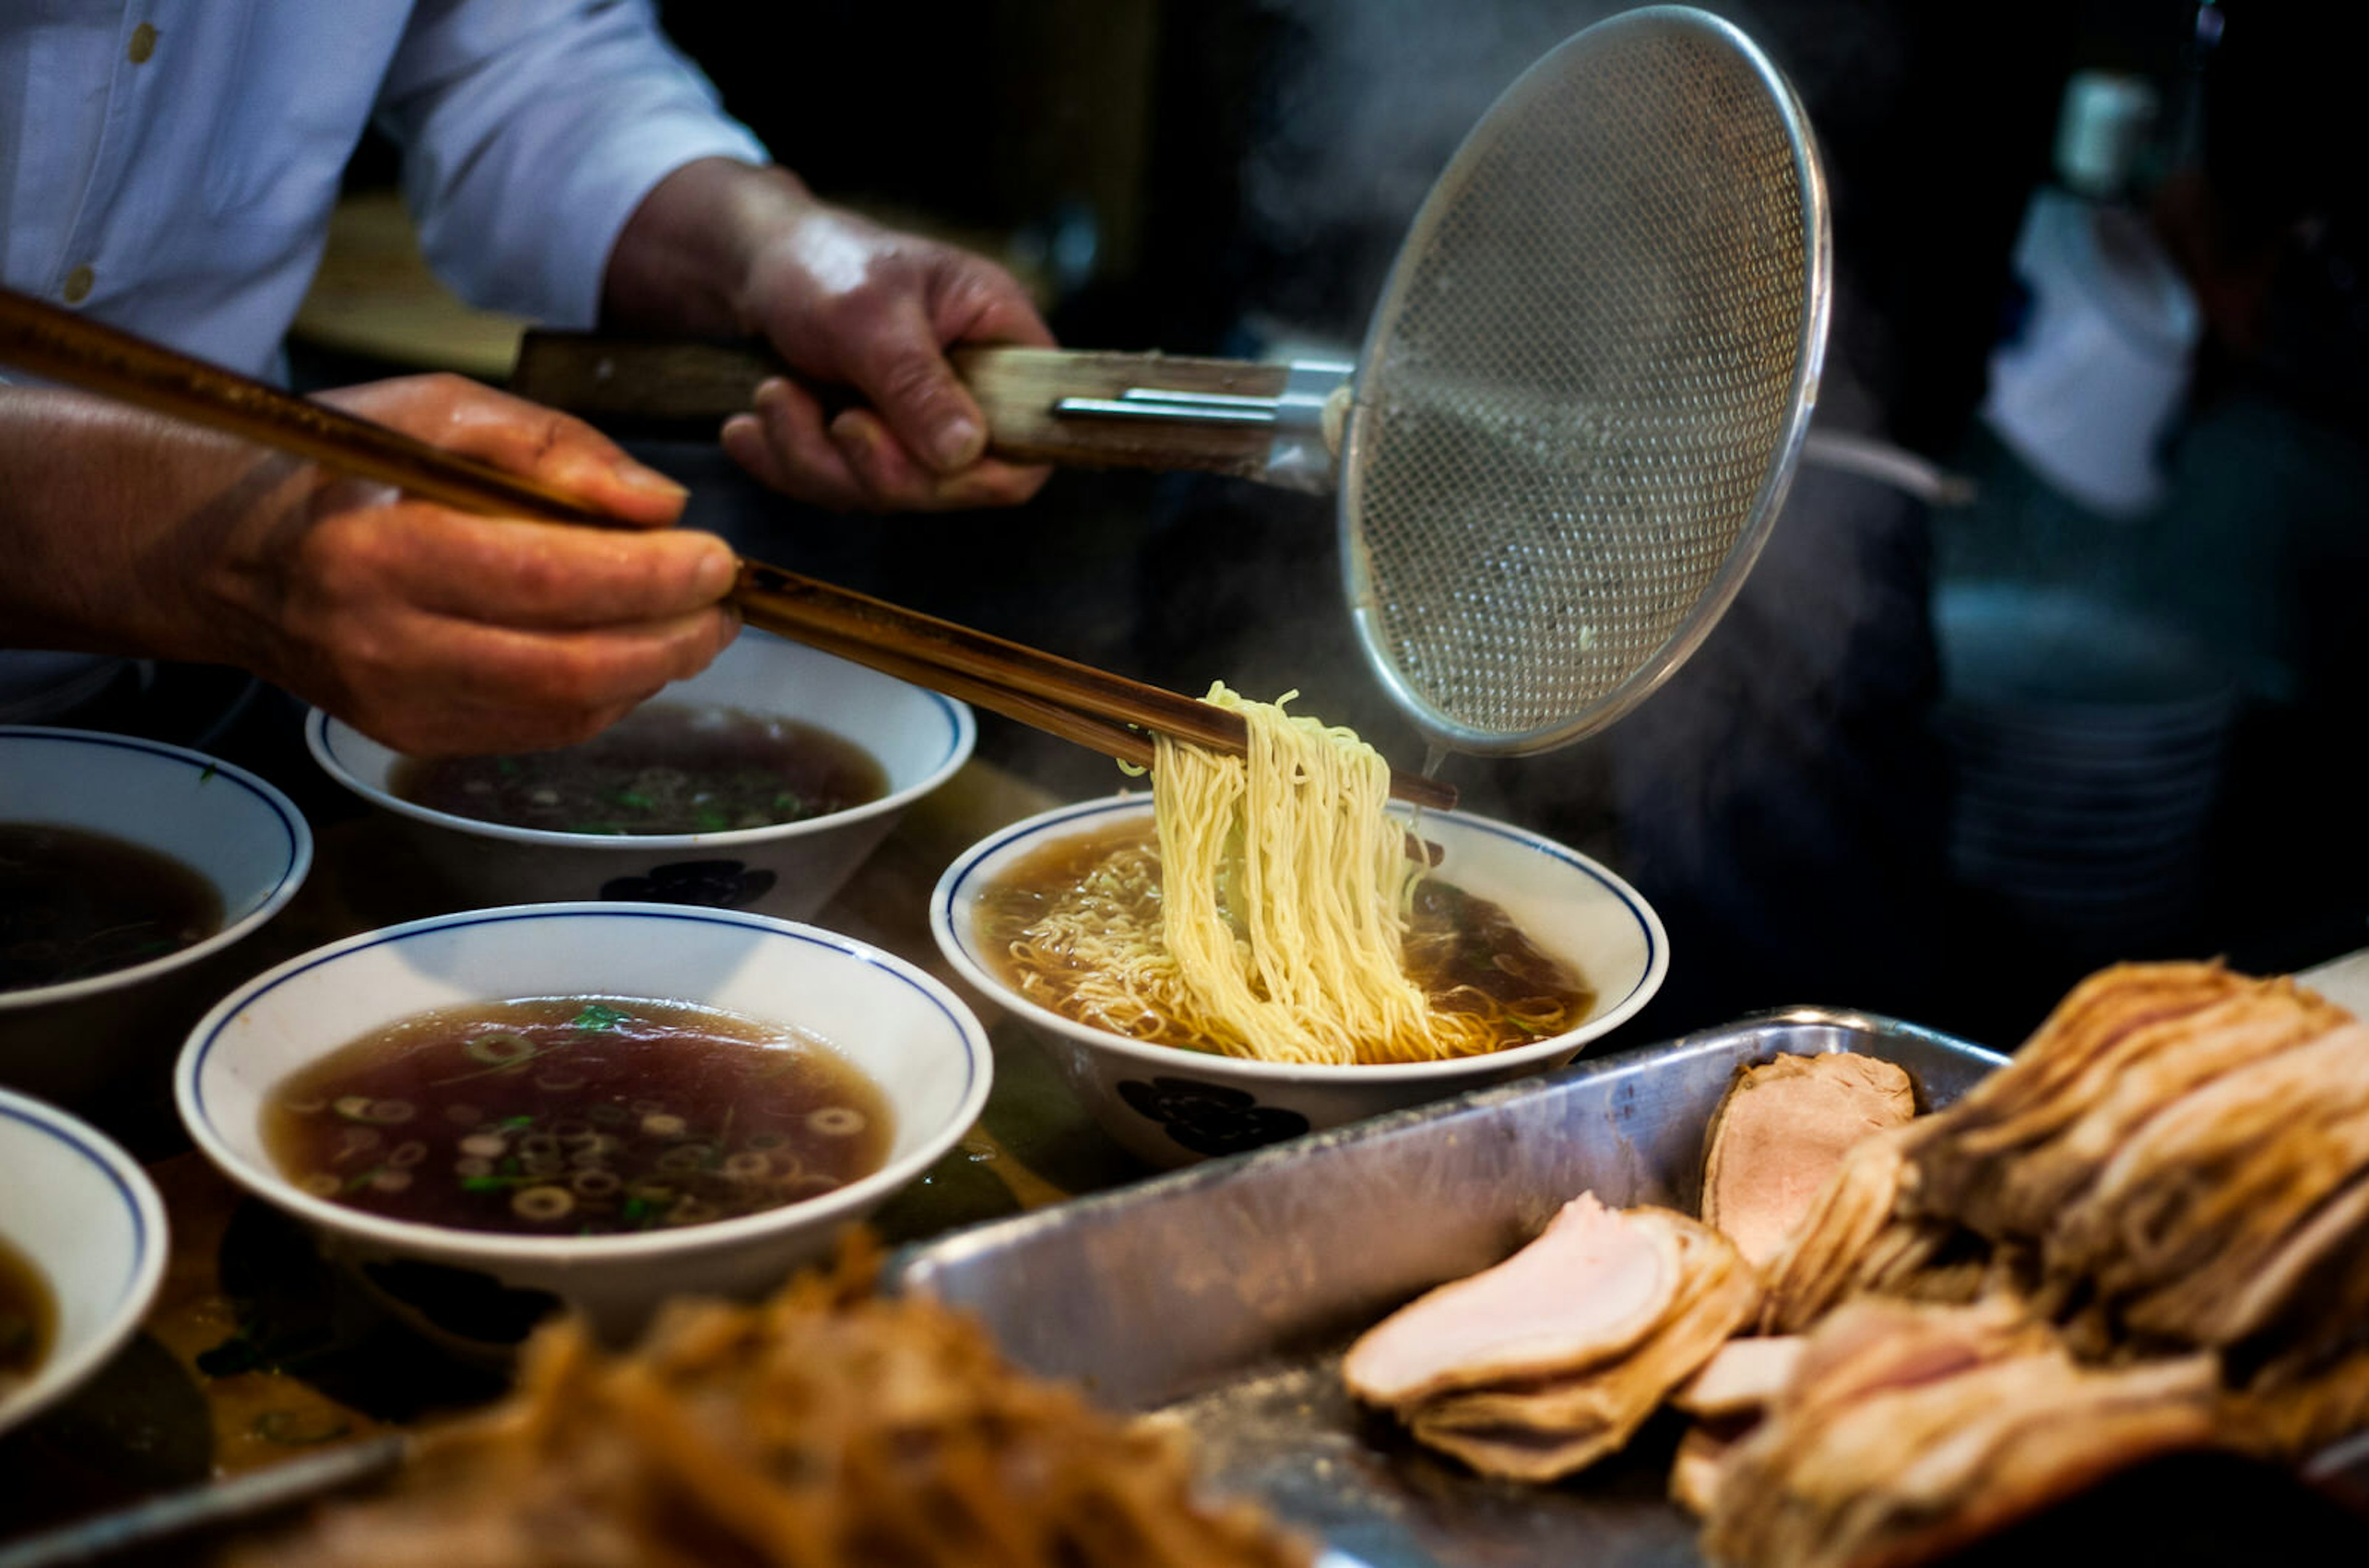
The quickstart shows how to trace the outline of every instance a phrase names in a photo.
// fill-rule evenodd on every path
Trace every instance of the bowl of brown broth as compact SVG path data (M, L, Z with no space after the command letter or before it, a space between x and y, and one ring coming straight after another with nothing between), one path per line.
M175 1083L183 1119L200 1148L234 1180L313 1225L330 1252L402 1311L466 1347L509 1343L557 1304L584 1310L606 1333L630 1333L669 1293L751 1294L769 1288L945 1153L977 1118L991 1075L984 1031L949 990L910 964L833 933L741 912L632 903L577 903L473 910L377 931L304 955L242 987L197 1026L184 1048Z
M164 1207L151 1183L129 1156L86 1124L42 1102L0 1089L0 1432L26 1420L67 1395L97 1370L136 1330L161 1281L168 1252Z
M228 980L216 956L260 928L296 894L311 864L312 837L303 817L282 793L251 773L196 751L138 738L40 727L0 727L0 1082L73 1104L119 1098L152 1067L161 1086L175 1042Z
M1419 887L1406 944L1407 971L1440 1004L1469 1010L1481 1001L1504 1013L1497 1050L1440 1060L1307 1066L1221 1054L1149 1005L1124 1021L1092 1019L1075 1004L1060 965L1041 963L1042 944L1025 939L1030 924L1066 898L1105 912L1142 901L1139 918L1158 919L1157 849L1150 795L1132 794L1066 806L1014 824L976 844L949 866L931 898L933 935L961 978L1030 1027L1103 1127L1136 1155L1168 1167L1227 1154L1563 1064L1644 1006L1665 978L1670 944L1658 917L1635 888L1588 857L1537 833L1466 812L1424 812L1417 827L1441 855Z
M468 901L484 905L607 898L739 909L796 920L813 916L844 883L912 802L946 781L970 756L976 725L966 704L764 633L743 632L704 672L670 687L593 740L564 750L470 758L406 758L319 711L305 729L312 754L334 779L406 822L429 866Z

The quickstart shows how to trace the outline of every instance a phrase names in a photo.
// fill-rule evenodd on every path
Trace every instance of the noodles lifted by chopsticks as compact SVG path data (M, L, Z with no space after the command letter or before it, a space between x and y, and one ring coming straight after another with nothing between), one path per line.
M1160 737L1152 773L1159 853L1118 852L1081 889L1021 934L1014 956L1077 975L1074 1003L1082 1015L1141 1036L1140 1020L1158 1017L1228 1055L1310 1065L1423 1060L1489 1052L1504 1042L1482 1013L1437 1010L1403 967L1410 902L1425 866L1408 854L1404 826L1387 813L1389 765L1350 730L1285 714L1282 704L1250 703L1219 683L1205 700L1242 713L1250 731L1247 755L1229 756ZM1156 875L1161 889L1156 927L1127 887Z

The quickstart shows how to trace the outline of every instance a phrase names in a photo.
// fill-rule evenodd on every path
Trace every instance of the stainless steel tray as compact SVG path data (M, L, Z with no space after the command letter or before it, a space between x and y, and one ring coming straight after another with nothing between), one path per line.
M1897 1062L1912 1075L1925 1109L1947 1104L2006 1059L1958 1039L1879 1016L1807 1007L1775 1013L1660 1046L1362 1123L962 1231L898 1254L890 1283L972 1310L1023 1367L1082 1381L1107 1405L1165 1412L1193 1429L1214 1485L1264 1496L1280 1514L1374 1566L1492 1564L1696 1565L1693 1525L1663 1497L1667 1445L1648 1429L1635 1453L1551 1488L1493 1482L1414 1448L1385 1420L1360 1412L1339 1389L1336 1356L1351 1336L1418 1291L1498 1262L1583 1189L1610 1203L1696 1207L1704 1128L1735 1067L1785 1053L1860 1052Z

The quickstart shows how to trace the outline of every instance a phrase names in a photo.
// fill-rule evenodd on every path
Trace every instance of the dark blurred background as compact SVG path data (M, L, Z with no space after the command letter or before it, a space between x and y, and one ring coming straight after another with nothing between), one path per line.
M1805 470L1760 568L1708 646L1661 694L1603 737L1540 758L1448 764L1471 807L1543 829L1605 857L1664 911L1676 955L1669 984L1632 1042L1795 1001L1881 1009L2011 1045L2076 975L2107 959L2217 954L2259 969L2303 967L2369 943L2369 852L2349 745L2369 681L2364 244L2356 8L2256 0L2088 0L2026 7L1770 0L1715 7L1763 42L1807 101L1832 183L1838 288L1820 425L1884 439L1975 481L1974 505L1940 507L1861 477ZM1536 0L911 0L897 6L669 0L665 21L740 116L822 194L995 253L1033 283L1065 343L1252 356L1354 349L1409 218L1464 131L1531 58L1617 6ZM1422 749L1363 670L1341 608L1330 502L1208 477L1062 473L1024 510L940 518L830 518L764 495L699 441L637 443L697 487L692 520L797 567L1188 691L1217 679L1354 725L1407 766ZM1108 763L990 717L980 750L1070 796L1112 787ZM328 328L295 346L299 377L318 384L393 368ZM393 183L393 153L369 144L349 175L358 200Z

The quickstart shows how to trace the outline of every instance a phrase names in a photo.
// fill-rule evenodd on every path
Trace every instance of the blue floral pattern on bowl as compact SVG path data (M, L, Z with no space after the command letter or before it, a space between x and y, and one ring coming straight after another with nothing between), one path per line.
M610 901L649 901L712 908L739 908L752 903L772 890L778 876L772 869L749 870L744 861L730 858L668 863L651 868L647 875L615 877L602 885L599 897Z
M1116 1084L1119 1096L1136 1112L1161 1125L1170 1139L1196 1154L1220 1156L1246 1151L1305 1133L1311 1127L1308 1117L1296 1111L1258 1104L1252 1093L1234 1088L1181 1077L1159 1076L1149 1081L1127 1080Z

